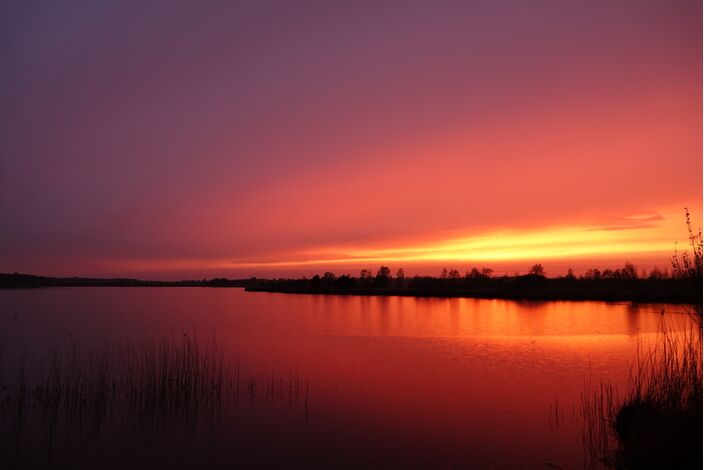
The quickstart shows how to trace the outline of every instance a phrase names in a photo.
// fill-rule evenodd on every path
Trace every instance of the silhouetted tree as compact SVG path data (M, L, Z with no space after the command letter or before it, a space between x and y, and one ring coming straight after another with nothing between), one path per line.
M350 275L340 275L335 281L335 286L339 288L343 288L343 289L355 287L356 283L357 282L353 279L352 279Z
M588 269L582 277L583 279L592 280L597 280L601 278L601 271L597 269Z
M447 279L448 277L448 272L447 268L443 268L443 270L441 272L440 278L443 279Z
M636 266L628 262L626 262L623 268L619 270L617 270L619 278L624 279L637 279L638 275Z
M377 279L387 279L391 278L391 273L390 268L389 268L385 266L381 266L378 270L376 276Z
M362 269L360 272L360 276L359 280L361 288L362 287L367 287L373 284L374 279L372 275L371 270L366 269Z
M452 269L448 272L447 277L448 279L452 280L456 280L460 278L460 276L459 272L455 269Z
M647 275L648 279L654 280L667 279L668 275L667 270L662 271L656 267L654 267L652 271Z
M544 267L540 264L534 264L530 269L528 274L534 276L546 277L545 276L545 272Z
M476 268L472 268L471 271L467 271L466 275L465 273L465 278L468 279L477 279L481 277L481 275L478 269Z
M405 272L403 268L399 268L396 274L395 285L396 288L404 288L406 284Z
M381 266L378 270L375 279L375 284L379 287L389 287L391 279L391 273L390 268L385 266Z
M566 279L570 279L571 280L576 278L576 277L572 268L568 268L568 271L565 277Z
M474 267L465 276L465 278L474 280L481 279L487 279L491 277L493 270L489 268L482 268L481 271Z

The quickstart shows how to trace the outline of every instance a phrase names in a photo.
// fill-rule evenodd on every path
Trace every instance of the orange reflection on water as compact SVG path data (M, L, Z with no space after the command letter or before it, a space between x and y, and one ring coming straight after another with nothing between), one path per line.
M283 410L275 421L275 429L263 426L255 441L281 451L295 441L296 451L317 458L323 448L358 466L410 465L542 468L545 460L568 469L582 465L581 424L578 420L580 397L588 383L606 380L623 392L630 364L641 341L653 337L665 319L673 329L686 330L689 320L680 307L647 305L594 302L519 302L502 300L293 295L245 292L239 289L168 288L164 289L101 289L97 288L0 292L0 300L21 318L26 341L50 350L70 332L75 340L102 344L105 338L190 331L204 336L215 332L229 355L239 354L244 373L285 376L294 370L311 386L307 415L292 415L295 411ZM11 332L17 322L9 317L1 317L3 331ZM233 434L232 439L252 439L252 426L244 426L243 435ZM253 411L256 422L273 418L270 411ZM559 404L560 426L550 418L555 402Z

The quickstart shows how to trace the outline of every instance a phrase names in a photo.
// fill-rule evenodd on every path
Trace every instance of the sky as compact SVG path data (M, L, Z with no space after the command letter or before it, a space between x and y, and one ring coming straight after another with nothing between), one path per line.
M700 1L380 1L167 1L8 1L0 8L0 271L52 275L133 276L154 279L307 275L317 272L354 273L383 264L415 274L437 273L443 266L463 270L484 265L501 272L524 272L534 263L543 263L549 275L622 265L627 259L643 268L666 267L678 240L681 250L687 236L683 207L690 207L696 230L702 225L702 8Z

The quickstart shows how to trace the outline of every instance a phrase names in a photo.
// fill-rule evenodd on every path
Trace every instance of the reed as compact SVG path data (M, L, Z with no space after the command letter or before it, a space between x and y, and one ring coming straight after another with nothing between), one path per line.
M304 384L294 371L285 377L241 376L239 358L234 361L227 360L214 335L201 342L193 335L184 334L181 338L167 337L157 340L145 337L135 341L131 340L115 346L83 351L75 343L52 353L47 366L29 370L27 357L23 354L19 357L14 377L0 376L0 422L21 422L31 415L50 425L63 421L93 433L107 423L121 425L132 422L142 429L180 419L194 419L205 420L217 417L240 402L240 389L247 389L245 397L251 402L259 403L281 401L292 404L299 403Z
M658 335L656 343L647 347L639 346L629 376L628 386L624 395L619 398L611 385L601 383L597 391L589 391L582 395L582 414L584 422L583 440L585 451L585 466L591 468L605 467L627 469L702 468L702 342L701 331L696 324L684 331L669 331L663 326Z

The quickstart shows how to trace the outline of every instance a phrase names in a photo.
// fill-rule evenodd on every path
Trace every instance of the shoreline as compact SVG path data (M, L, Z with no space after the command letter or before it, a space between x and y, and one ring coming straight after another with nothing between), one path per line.
M632 291L585 290L564 291L560 292L540 289L529 289L517 291L487 290L478 289L474 290L441 290L432 292L409 289L380 288L360 289L281 288L258 286L254 287L248 286L243 289L248 292L257 292L304 295L342 295L361 296L435 298L466 298L529 301L592 301L615 302L656 303L681 304L696 304L698 299L687 293L663 293L644 290Z
M242 288L249 292L264 292L289 294L377 296L502 299L536 301L593 301L685 304L702 306L702 290L688 280L675 278L661 279L611 279L549 278L534 276L470 279L415 278L401 282L389 279L359 279L342 277L335 280L315 279L235 279L217 278L197 280L164 281L121 278L84 278L80 277L60 278L21 274L0 274L0 290L19 290L58 287L167 287Z

